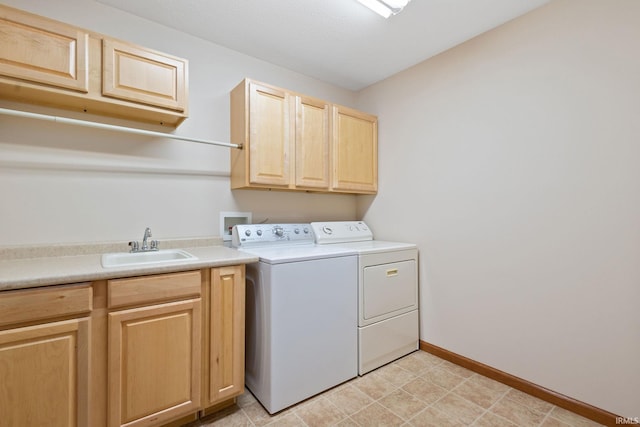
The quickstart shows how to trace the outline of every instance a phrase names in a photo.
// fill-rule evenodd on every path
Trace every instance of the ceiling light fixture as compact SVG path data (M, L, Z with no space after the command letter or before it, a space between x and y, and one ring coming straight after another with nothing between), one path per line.
M358 0L358 2L377 13L385 18L387 18L392 15L395 15L402 11L404 7L408 4L410 0Z

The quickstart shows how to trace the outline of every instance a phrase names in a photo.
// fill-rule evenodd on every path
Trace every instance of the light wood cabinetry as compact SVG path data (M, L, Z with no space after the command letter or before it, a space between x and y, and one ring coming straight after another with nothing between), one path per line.
M263 83L245 79L230 93L231 107L231 142L243 145L243 149L231 151L231 189L250 188L373 194L377 191L377 117Z
M339 191L352 191L370 193L377 193L377 117L341 106L333 106L333 130L332 147L333 159L332 188Z
M250 140L252 144L245 144L243 150L232 150L232 161L235 167L231 175L231 183L233 188L239 188L248 185L257 187L270 188L278 187L286 188L290 185L291 110L289 95L283 90L266 85L252 82L237 88L232 94L232 141L236 138ZM235 136L241 134L246 136Z
M88 89L88 50L89 32L34 15L11 9L0 7L0 35L2 39L0 46L0 71L2 75L86 93Z
M208 330L207 344L204 349L205 359L205 379L204 406L209 407L239 395L244 391L244 373L245 291L245 269L244 265L233 266L210 269L210 286L206 292L208 303L206 322Z
M103 38L103 95L123 100L136 102L178 111L185 111L187 106L187 64L185 60L108 38Z
M329 155L330 145L330 105L325 101L303 96L295 96L296 125L295 130L295 188L303 188L325 190L329 190L329 169L330 159Z
M92 290L89 284L74 286L61 286L42 289L0 292L0 311L3 315L0 330L0 415L0 426L24 426L81 427L89 425L90 365L91 357L90 334L90 319L85 317L91 310Z
M44 426L61 427L178 426L197 420L199 414L209 414L233 403L244 390L245 265L232 265L199 270L97 281L89 283L0 292L0 427L29 427Z
M4 41L0 45L0 98L70 110L176 127L188 116L188 62L183 59L121 41L43 17L0 5L0 35Z
M135 295L132 305L153 304L119 310L108 313L108 370L110 378L108 388L108 426L143 426L158 425L199 410L201 402L201 329L202 319L200 294L201 280L199 271L109 281L109 302L118 308L122 306L122 294ZM189 298L185 300L157 303L167 299ZM172 288L169 295L166 288Z

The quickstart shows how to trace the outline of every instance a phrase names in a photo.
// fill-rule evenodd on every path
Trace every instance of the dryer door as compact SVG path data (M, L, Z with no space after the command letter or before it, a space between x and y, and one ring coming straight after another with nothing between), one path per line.
M369 266L363 268L362 295L363 305L362 309L363 323L368 324L416 309L417 305L417 272L415 259L398 262Z

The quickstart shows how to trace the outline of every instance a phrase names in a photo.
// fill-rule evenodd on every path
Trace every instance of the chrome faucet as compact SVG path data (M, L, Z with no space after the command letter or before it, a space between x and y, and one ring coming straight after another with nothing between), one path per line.
M153 236L152 235L151 230L148 226L145 230L143 237L141 250L144 251L148 250L149 246L148 245L148 238Z
M157 240L153 240L149 241L149 237L152 237L151 229L148 226L145 230L143 237L142 243L141 247L137 241L131 241L128 243L131 248L130 252L138 252L159 251Z

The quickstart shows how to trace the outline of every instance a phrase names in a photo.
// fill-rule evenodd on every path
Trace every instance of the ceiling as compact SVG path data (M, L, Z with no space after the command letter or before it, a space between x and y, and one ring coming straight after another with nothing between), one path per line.
M506 22L544 4L550 0L412 0L402 12L386 20L354 0L99 0L102 3L243 53L344 88L357 91Z

